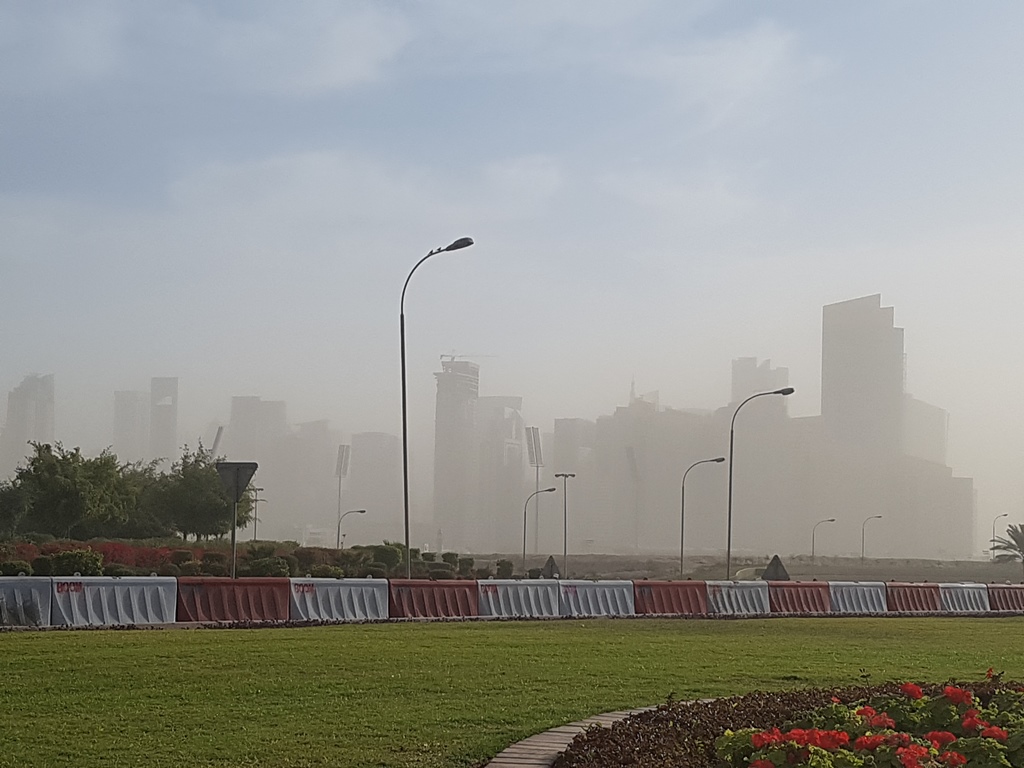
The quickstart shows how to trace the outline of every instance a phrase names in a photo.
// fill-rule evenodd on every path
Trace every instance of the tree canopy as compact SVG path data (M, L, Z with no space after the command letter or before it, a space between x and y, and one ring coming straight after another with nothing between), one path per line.
M60 538L132 538L163 537L177 534L198 539L223 536L231 531L232 504L220 481L211 452L201 446L192 451L186 446L168 473L157 473L156 463L120 463L112 452L106 451L93 458L85 458L78 448L66 449L61 443L49 444L32 443L33 452L17 470L14 479L0 485L0 539L26 533L48 534ZM243 527L251 521L252 503L247 492L238 506L237 527Z

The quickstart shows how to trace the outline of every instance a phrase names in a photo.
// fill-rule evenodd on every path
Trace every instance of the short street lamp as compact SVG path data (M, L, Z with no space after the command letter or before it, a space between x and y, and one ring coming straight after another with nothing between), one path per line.
M687 468L682 477L681 486L680 525L680 543L679 566L679 575L682 579L684 572L684 543L685 509L685 488L686 478L691 469L699 465L707 463L724 463L725 457L715 457L717 458L706 459L695 462Z
M541 493L550 493L558 490L554 487L544 489L535 491L528 496L524 504L523 517L523 550L522 554L523 562L523 573L525 577L527 571L526 566L527 529L527 511L529 503L534 497Z
M409 479L408 444L407 392L405 324L404 303L407 287L415 271L429 258L439 253L458 250L471 246L474 242L472 238L463 237L444 247L440 247L430 251L418 261L409 273L403 286L400 305L400 343L401 365L402 423L403 475L405 553L406 567L406 578L411 578L410 530Z
M755 398L772 395L789 396L795 391L793 387L786 387L776 390L757 393L748 397L738 405L733 414L730 427L729 450L728 492L727 513L727 536L726 569L725 579L732 579L731 572L732 521L733 483L734 451L734 435L736 418L743 406Z
M337 535L337 540L336 549L341 549L343 540L341 532L342 522L345 517L351 514L366 514L365 508L360 510L351 510L344 513L338 518Z
M813 564L815 558L815 538L816 528L820 525L824 523L832 523L836 522L836 518L827 518L829 519L822 520L815 524L812 528L812 540L811 559Z
M874 515L866 518L862 524L862 537L861 558L862 562L865 558L865 529L867 522L873 519L882 519L883 515Z
M569 573L567 563L567 479L576 477L575 473L556 473L554 477L563 479L563 560L562 567L564 570L563 578L568 578Z
M992 537L990 541L990 558L993 562L995 559L995 552L992 548L992 546L995 542L996 538L996 521L999 519L1004 518L1009 516L1009 513L1004 513L999 515L998 515L993 519L992 526Z

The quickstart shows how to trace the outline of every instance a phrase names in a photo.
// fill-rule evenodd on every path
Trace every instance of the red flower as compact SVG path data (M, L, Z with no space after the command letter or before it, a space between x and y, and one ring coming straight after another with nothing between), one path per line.
M946 686L943 690L943 695L955 704L960 704L971 705L973 701L973 695L971 691L953 686Z
M911 682L907 682L900 687L900 690L907 696L912 699L919 699L923 697L923 692L921 687Z
M1007 731L997 726L990 726L981 731L980 736L984 738L991 738L1000 741L1005 741L1008 736Z
M770 760L764 759L758 759L753 761L749 764L751 768L777 768Z
M840 704L841 700L837 697L832 695L831 699L832 703Z
M870 717L876 715L876 710L869 706L865 706L855 711L855 714L864 717Z
M966 731L978 730L986 728L990 725L987 721L978 718L979 713L977 709L968 709L965 713L961 725Z
M923 745L915 744L911 744L907 746L898 748L896 751L897 756L904 768L919 768L921 759L929 756L929 749Z
M948 731L933 731L926 734L924 738L930 741L936 749L940 749L953 742L956 741L956 736Z
M760 749L766 746L774 745L782 743L785 739L778 728L774 728L770 731L766 731L759 733L752 734L751 738L752 744L756 749Z
M987 670L986 675L986 679L990 679L993 677L994 673L994 668L991 667Z
M873 751L883 744L886 740L886 735L864 735L857 738L854 743L854 750L862 750Z
M950 768L956 768L963 765L967 762L967 758L963 755L957 752L951 751L941 753L938 757L939 761L943 763Z
M894 728L895 726L894 720L886 713L879 713L869 718L868 721L869 726L876 728Z

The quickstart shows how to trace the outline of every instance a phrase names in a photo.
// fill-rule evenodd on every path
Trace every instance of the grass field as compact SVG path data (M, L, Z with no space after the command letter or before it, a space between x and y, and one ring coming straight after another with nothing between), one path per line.
M613 620L352 625L302 629L35 632L0 633L0 766L40 767L143 766L158 768L261 766L472 766L527 735L599 712L657 703L672 693L678 698L706 697L765 689L857 682L865 670L872 680L978 678L989 666L1024 679L1024 619L860 619L670 620Z

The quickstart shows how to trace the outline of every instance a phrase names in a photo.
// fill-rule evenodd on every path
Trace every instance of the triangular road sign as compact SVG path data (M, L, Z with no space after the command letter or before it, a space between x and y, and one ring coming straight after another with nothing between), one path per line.
M215 466L223 486L234 503L239 503L245 490L258 468L258 464L254 462L233 462L223 461L216 462Z

